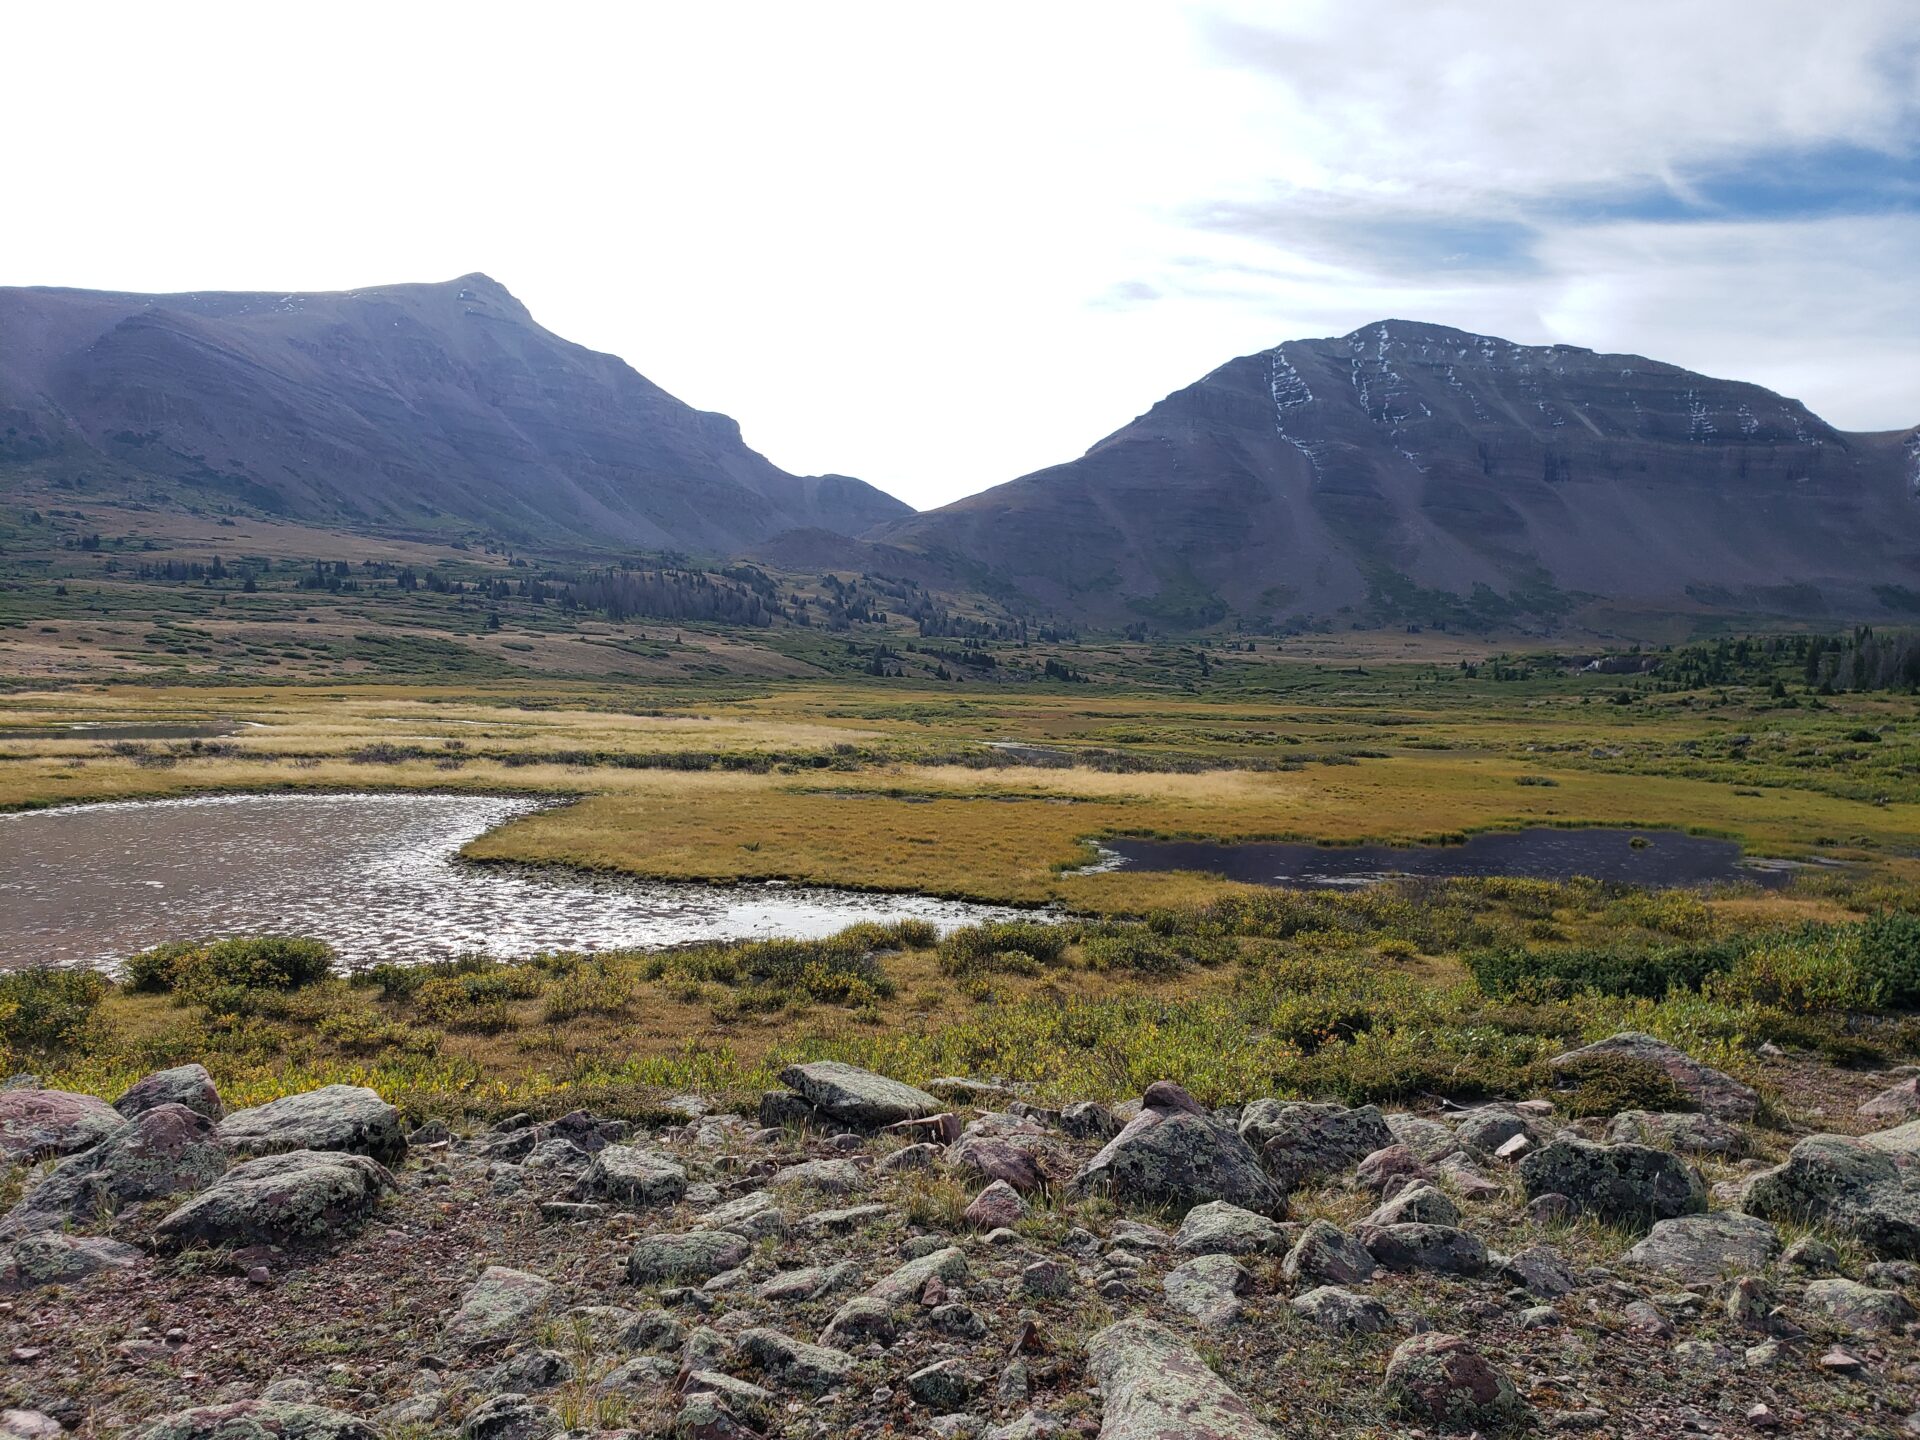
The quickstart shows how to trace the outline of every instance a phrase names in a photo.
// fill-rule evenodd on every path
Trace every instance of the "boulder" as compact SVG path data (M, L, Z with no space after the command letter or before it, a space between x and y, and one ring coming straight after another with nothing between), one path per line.
M1509 1377L1488 1362L1465 1337L1441 1332L1425 1332L1403 1341L1394 1351L1387 1368L1384 1391L1390 1403L1407 1415L1451 1425L1496 1425L1519 1418L1525 1407Z
M463 1296L460 1305L442 1328L446 1343L463 1350L484 1349L519 1337L551 1300L555 1286L543 1277L501 1266L489 1266Z
M299 1151L336 1151L365 1155L384 1164L397 1163L406 1153L407 1141L398 1111L368 1088L336 1084L292 1095L228 1115L215 1130L220 1143L235 1154L253 1156Z
M1404 1147L1420 1162L1432 1164L1460 1150L1459 1144L1451 1129L1435 1120L1405 1112L1398 1112L1386 1117L1392 1142Z
M261 1157L235 1166L160 1222L154 1237L162 1246L312 1243L353 1229L371 1213L382 1192L393 1187L393 1179L383 1166L365 1155L300 1150Z
M130 1087L114 1102L114 1109L129 1119L160 1105L177 1103L215 1123L225 1115L224 1105L207 1070L199 1064L188 1064L150 1074Z
M1546 1299L1557 1299L1572 1292L1578 1284L1570 1266L1558 1250L1549 1245L1536 1245L1517 1252L1506 1260L1505 1269L1509 1276L1533 1295Z
M898 1337L899 1323L893 1308L870 1296L856 1296L843 1304L831 1318L820 1336L819 1344L838 1350L850 1351L860 1345L875 1343L883 1347L890 1347Z
M1141 1111L1075 1176L1070 1187L1074 1194L1106 1193L1122 1205L1164 1205L1182 1211L1221 1199L1261 1214L1284 1214L1285 1196L1263 1170L1258 1155L1235 1131L1213 1121L1183 1089L1164 1081L1148 1088Z
M66 1157L29 1190L0 1224L0 1234L13 1235L87 1224L119 1211L125 1205L203 1188L226 1170L229 1157L213 1137L213 1124L205 1116L170 1101L142 1111L93 1148Z
M1254 1290L1254 1278L1229 1255L1215 1253L1198 1255L1169 1271L1163 1279L1163 1290L1170 1306L1191 1316L1203 1326L1214 1328L1231 1324L1241 1318L1245 1308L1240 1298Z
M90 1095L35 1088L0 1089L0 1162L20 1163L68 1155L93 1147L126 1124L126 1119L109 1104Z
M1621 1112L1612 1119L1605 1133L1607 1144L1632 1143L1692 1155L1738 1158L1747 1154L1750 1147L1746 1133L1735 1125L1706 1114L1686 1112L1654 1112L1636 1110Z
M1920 1074L1907 1078L1862 1103L1857 1112L1861 1117L1882 1122L1898 1123L1920 1118Z
M1289 1228L1268 1218L1224 1201L1217 1201L1195 1207L1188 1212L1172 1242L1174 1249L1187 1254L1284 1254L1294 1238Z
M1461 1275L1478 1275L1488 1268L1488 1253L1484 1243L1469 1232L1450 1226L1414 1222L1380 1226L1368 1225L1357 1228L1355 1237L1381 1266L1396 1271L1422 1270Z
M1631 1144L1603 1146L1565 1136L1523 1158L1517 1168L1529 1198L1549 1193L1564 1195L1578 1208L1613 1223L1643 1225L1706 1209L1705 1185L1695 1169L1669 1152Z
M1621 1056L1659 1066L1699 1109L1724 1120L1751 1121L1758 1111L1759 1097L1754 1090L1720 1071L1704 1065L1677 1048L1641 1032L1622 1032L1606 1039L1556 1056L1548 1064L1557 1071L1598 1056Z
M1069 1157L1056 1138L1039 1124L1008 1115L989 1115L971 1123L947 1151L947 1162L978 1182L1003 1182L1026 1195L1068 1179L1073 1169Z
M1393 1143L1393 1136L1380 1110L1371 1105L1351 1109L1336 1104L1286 1103L1264 1098L1245 1107L1239 1129L1240 1136L1262 1156L1270 1173L1283 1189L1290 1190L1311 1179L1347 1169L1375 1151Z
M850 1287L859 1281L859 1267L851 1261L832 1265L800 1268L781 1272L760 1284L754 1292L758 1299L777 1302L813 1300Z
M964 1280L969 1270L964 1252L957 1247L949 1246L909 1260L884 1277L867 1292L868 1296L890 1307L907 1305L917 1300L929 1281L937 1278L945 1285L955 1285Z
M778 1079L834 1124L856 1129L870 1130L939 1113L945 1108L939 1100L922 1090L841 1062L823 1061L793 1065L782 1071Z
M852 1379L854 1361L842 1351L793 1339L768 1327L755 1327L741 1332L736 1344L743 1357L781 1385L818 1395Z
M1552 1138L1551 1127L1506 1105L1486 1105L1461 1113L1454 1123L1453 1130L1456 1142L1468 1153L1482 1157L1493 1156L1515 1138L1524 1137L1536 1145L1547 1143Z
M1430 1168L1405 1145L1397 1143L1371 1152L1359 1162L1355 1169L1354 1182L1359 1186L1379 1194L1395 1193L1409 1182L1431 1178Z
M816 1189L826 1193L843 1194L855 1192L865 1187L867 1175L853 1161L842 1159L820 1159L800 1162L783 1168L774 1174L771 1181L772 1185Z
M378 1427L344 1412L311 1404L253 1400L227 1404L198 1407L173 1413L139 1432L139 1440L381 1440Z
M561 1434L565 1426L553 1409L520 1393L507 1392L488 1396L466 1414L459 1431L460 1440L548 1440Z
M1273 1440L1273 1434L1243 1401L1184 1341L1154 1322L1133 1317L1119 1322L1094 1335L1087 1345L1087 1368L1100 1387L1104 1401L1100 1440L1261 1440Z
M1920 1157L1920 1121L1912 1121L1891 1128L1869 1132L1859 1137L1863 1143L1889 1154Z
M1806 1287L1805 1300L1808 1307L1823 1313L1836 1328L1856 1334L1895 1334L1920 1316L1920 1312L1896 1290L1872 1288L1844 1278L1827 1278L1813 1281Z
M678 1280L705 1279L741 1265L751 1252L751 1242L743 1235L724 1229L643 1236L637 1241L627 1260L627 1277L630 1283L644 1285Z
M593 1156L575 1190L578 1198L588 1201L601 1201L632 1210L671 1205L686 1197L687 1171L667 1157L651 1151L623 1145L608 1145Z
M701 1217L695 1228L704 1229L729 1230L753 1239L784 1235L788 1229L787 1223L774 1198L765 1191L754 1191L718 1206Z
M1293 1312L1320 1329L1336 1334L1351 1335L1380 1333L1392 1327L1392 1318L1385 1305L1377 1300L1334 1285L1321 1285L1296 1297L1288 1303Z
M1760 1271L1780 1250L1779 1234L1771 1223L1753 1216L1731 1212L1712 1212L1661 1221L1623 1257L1624 1264L1655 1271L1688 1284Z
M1028 1214L1028 1207L1015 1187L1004 1180L996 1180L977 1195L967 1207L964 1217L969 1225L983 1231L1013 1225Z
M55 1284L70 1284L102 1271L131 1271L145 1258L138 1249L106 1238L75 1236L55 1231L26 1236L0 1251L0 1292L8 1293Z
M1421 1223L1457 1227L1461 1218L1458 1209L1449 1197L1431 1185L1422 1183L1407 1186L1374 1210L1364 1223L1379 1226L1407 1223Z
M1312 1285L1349 1285L1369 1281L1378 1267L1373 1255L1358 1241L1324 1219L1309 1223L1283 1261L1282 1270L1287 1280Z
M965 1405L975 1389L976 1382L962 1360L948 1359L927 1366L909 1375L907 1379L908 1390L915 1400L939 1414L950 1413Z
M1805 1137L1794 1146L1785 1163L1751 1176L1741 1192L1740 1208L1751 1215L1786 1222L1827 1224L1881 1257L1920 1259L1920 1179L1891 1153L1863 1140L1830 1134Z

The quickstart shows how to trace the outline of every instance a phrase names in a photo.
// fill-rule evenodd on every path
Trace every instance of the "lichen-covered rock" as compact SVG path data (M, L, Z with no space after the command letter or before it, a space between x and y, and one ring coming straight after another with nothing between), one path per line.
M1313 1285L1348 1285L1370 1281L1378 1266L1372 1254L1357 1240L1324 1219L1309 1223L1283 1261L1282 1270L1288 1280Z
M1015 1187L1003 1180L996 1180L978 1194L967 1207L964 1216L967 1223L976 1229L989 1230L1012 1225L1027 1215L1029 1207Z
M1556 1056L1549 1063L1554 1070L1577 1067L1582 1061L1601 1056L1621 1056L1654 1065L1666 1072L1683 1094L1703 1111L1726 1120L1751 1121L1758 1111L1759 1097L1754 1090L1720 1071L1704 1065L1677 1048L1641 1032L1622 1032L1606 1039Z
M745 1236L726 1230L710 1230L671 1234L641 1236L628 1258L627 1277L631 1283L645 1285L674 1280L705 1279L741 1265L751 1252L751 1243Z
M1518 1171L1529 1198L1549 1193L1565 1195L1577 1208L1618 1224L1643 1225L1706 1209L1705 1185L1695 1169L1672 1153L1637 1145L1599 1145L1573 1138L1563 1137L1523 1158Z
M95 1146L128 1122L109 1104L93 1096L38 1088L0 1089L0 1160L18 1163L72 1154Z
M554 1288L552 1282L531 1273L500 1266L489 1266L465 1293L457 1310L449 1317L442 1331L446 1342L460 1349L478 1349L503 1343L522 1334L551 1300Z
M382 1192L393 1187L393 1179L383 1166L365 1155L300 1150L260 1157L237 1165L162 1220L154 1235L163 1246L315 1243L347 1232L370 1215Z
M1254 1278L1229 1255L1215 1253L1198 1255L1169 1271L1163 1279L1163 1290L1170 1306L1191 1316L1203 1326L1215 1328L1233 1323L1241 1317L1245 1308L1240 1298L1254 1290Z
M1750 1147L1746 1133L1737 1126L1705 1114L1686 1112L1655 1112L1634 1110L1620 1113L1613 1118L1606 1131L1606 1142L1613 1144L1632 1143L1693 1155L1738 1158L1747 1154Z
M753 1239L784 1235L789 1227L774 1198L765 1191L754 1191L716 1207L701 1217L696 1228L730 1230Z
M1467 1111L1460 1115L1453 1127L1454 1139L1467 1153L1484 1158L1493 1155L1515 1137L1524 1136L1537 1145L1547 1143L1552 1137L1553 1128L1506 1105L1486 1105Z
M971 1123L946 1152L947 1163L979 1182L1004 1182L1025 1195L1062 1182L1072 1174L1071 1160L1056 1138L1039 1124L1008 1115L988 1115Z
M564 1426L559 1416L553 1409L523 1394L508 1392L489 1396L467 1414L458 1433L462 1440L547 1440L562 1433Z
M253 1400L188 1409L169 1415L140 1432L140 1440L381 1440L377 1427L345 1412L310 1404Z
M796 1340L770 1328L756 1327L741 1332L737 1342L738 1350L745 1358L780 1385L818 1394L834 1388L851 1378L854 1368L853 1358L840 1350Z
M204 1116L172 1102L142 1111L95 1147L64 1158L28 1192L0 1224L0 1234L11 1236L68 1226L83 1226L117 1212L125 1205L202 1188L226 1170L229 1157L212 1136L212 1123Z
M1293 1312L1325 1331L1345 1335L1381 1333L1392 1327L1392 1318L1385 1305L1377 1300L1334 1285L1321 1285L1296 1297L1288 1303Z
M947 1246L907 1261L876 1283L866 1294L888 1306L906 1305L918 1299L929 1280L937 1278L945 1285L960 1284L969 1272L965 1253L957 1247Z
M1740 1207L1746 1213L1780 1221L1827 1224L1857 1241L1878 1256L1920 1259L1920 1177L1901 1165L1896 1156L1861 1139L1834 1135L1814 1135L1797 1142L1785 1163L1751 1176L1741 1193Z
M934 1115L945 1108L939 1100L921 1089L841 1062L821 1061L790 1066L779 1074L780 1082L802 1097L818 1113L848 1128L871 1130L899 1122Z
M1422 1223L1447 1226L1458 1226L1461 1217L1458 1209L1450 1198L1431 1185L1422 1183L1406 1186L1372 1212L1364 1223L1382 1226L1406 1223Z
M1654 1271L1688 1283L1707 1281L1761 1270L1780 1250L1779 1234L1771 1223L1753 1216L1731 1212L1713 1212L1661 1221L1622 1258L1625 1264Z
M658 1153L624 1145L608 1145L593 1156L575 1190L580 1199L607 1202L630 1210L677 1204L686 1194L688 1184L686 1171L674 1161Z
M854 1262L848 1261L832 1265L808 1267L780 1272L759 1285L754 1292L757 1298L769 1301L810 1301L849 1287L859 1282L859 1267Z
M1375 1151L1394 1142L1383 1114L1373 1105L1351 1108L1333 1104L1277 1101L1263 1098L1245 1107L1239 1129L1240 1136L1263 1157L1266 1166L1282 1189L1290 1190L1313 1178L1345 1170Z
M1378 1194L1396 1193L1410 1183L1430 1179L1432 1173L1428 1165L1404 1144L1396 1143L1369 1153L1356 1166L1353 1179L1355 1184Z
M210 1075L203 1066L195 1062L150 1074L127 1089L114 1103L114 1109L129 1119L160 1105L178 1104L216 1123L224 1117L224 1106Z
M1166 1205L1182 1211L1218 1199L1261 1214L1284 1214L1285 1195L1267 1175L1253 1149L1232 1130L1213 1121L1183 1089L1168 1082L1158 1082L1148 1090L1141 1110L1074 1178L1070 1189L1077 1194L1106 1193L1122 1204Z
M1408 1415L1452 1425L1498 1424L1514 1419L1524 1411L1524 1403L1506 1375L1486 1360L1464 1336L1428 1331L1411 1337L1396 1347L1388 1365L1384 1389L1389 1402Z
M13 1292L55 1284L70 1284L102 1271L130 1271L145 1258L134 1247L104 1238L75 1236L57 1231L28 1235L0 1251L0 1292Z
M927 1366L909 1375L907 1381L909 1393L920 1403L939 1413L953 1412L965 1404L972 1395L976 1382L961 1359L947 1359Z
M862 1295L848 1300L837 1310L821 1333L819 1344L840 1350L851 1350L866 1343L876 1343L884 1347L892 1346L898 1336L899 1324L892 1307L870 1296Z
M1103 1393L1103 1415L1099 1440L1272 1440L1272 1433L1243 1401L1183 1340L1155 1322L1136 1318L1121 1321L1094 1335L1087 1346L1088 1368Z
M1452 1226L1412 1222L1381 1226L1365 1225L1356 1229L1355 1238L1365 1246L1375 1261L1389 1270L1404 1271L1422 1270L1461 1275L1478 1275L1488 1267L1486 1244L1468 1232Z
M1805 1302L1810 1309L1820 1312L1836 1327L1853 1333L1868 1334L1888 1334L1897 1332L1920 1316L1913 1305L1896 1290L1876 1289L1842 1277L1813 1280L1806 1288Z
M1865 1145L1896 1156L1904 1155L1920 1159L1920 1121L1910 1121L1890 1128L1869 1132L1858 1137Z
M335 1151L366 1155L384 1164L395 1164L406 1154L407 1142L399 1112L369 1088L337 1084L280 1098L261 1106L234 1112L219 1123L215 1135L234 1154L256 1156L298 1151Z
M1861 1117L1882 1122L1901 1122L1920 1118L1920 1074L1904 1079L1861 1104L1856 1111Z
M1195 1207L1188 1212L1173 1240L1173 1248L1187 1254L1284 1254L1296 1236L1291 1229L1264 1216L1223 1201L1217 1201Z
M1397 1112L1385 1118L1393 1142L1404 1147L1420 1162L1431 1164L1459 1151L1459 1144L1451 1129L1437 1121L1407 1112Z
M851 1159L820 1159L800 1162L783 1168L772 1177L771 1184L775 1186L814 1189L833 1194L852 1193L865 1187L866 1175Z

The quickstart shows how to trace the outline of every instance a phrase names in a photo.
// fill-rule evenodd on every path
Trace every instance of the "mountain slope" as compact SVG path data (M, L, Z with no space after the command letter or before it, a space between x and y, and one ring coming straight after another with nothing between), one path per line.
M727 553L797 526L853 534L910 512L906 505L848 476L792 477L747 447L730 417L691 409L615 358L570 343L543 329L504 287L477 273L455 281L328 294L204 294L153 296L46 289L0 289L0 466L151 478L188 495L322 524L414 530L473 529L515 542L562 541Z
M867 539L988 570L1001 585L1041 607L1096 624L1145 620L1188 629L1227 620L1267 623L1447 621L1485 626L1555 620L1601 601L1632 608L1864 618L1920 607L1920 433L1845 435L1792 401L1755 386L1710 379L1667 364L1567 347L1530 347L1438 326L1389 320L1338 338L1292 342L1229 362L1073 460L868 533Z

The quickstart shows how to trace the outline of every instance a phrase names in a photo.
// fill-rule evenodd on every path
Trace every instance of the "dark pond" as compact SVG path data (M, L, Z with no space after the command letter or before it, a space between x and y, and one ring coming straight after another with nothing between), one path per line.
M239 734L250 728L265 728L247 722L231 720L200 722L86 722L49 726L0 727L0 740L61 739L86 740L154 740L220 738Z
M1654 888L1743 880L1766 886L1782 885L1796 867L1790 863L1744 860L1736 842L1658 830L1536 828L1480 833L1459 844L1404 847L1377 845L1334 847L1297 843L1216 843L1115 839L1102 843L1104 869L1208 872L1246 883L1313 888L1360 885L1403 876L1430 877L1508 876L1560 880L1578 876Z

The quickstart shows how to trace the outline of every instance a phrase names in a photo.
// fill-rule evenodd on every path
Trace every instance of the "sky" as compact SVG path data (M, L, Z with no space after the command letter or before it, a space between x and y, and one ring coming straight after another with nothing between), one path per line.
M1391 317L1439 322L1515 340L1637 353L1781 390L1846 430L1920 423L1920 6L1908 0L1623 0L1573 5L1446 0L970 3L432 3L18 3L8 7L9 71L0 110L9 145L0 282L146 291L347 289L486 271L560 335L617 355L689 403L734 415L752 445L791 472L858 474L923 509L1069 458L1230 357Z

